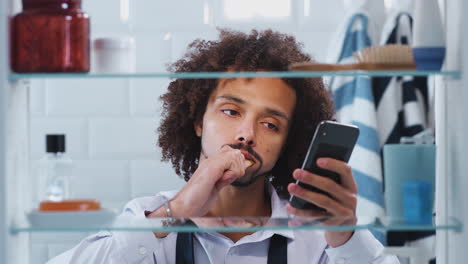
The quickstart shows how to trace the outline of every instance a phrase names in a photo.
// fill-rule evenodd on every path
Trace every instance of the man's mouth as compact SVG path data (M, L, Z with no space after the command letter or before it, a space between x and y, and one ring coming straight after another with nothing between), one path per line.
M244 159L244 164L246 168L253 166L255 163L255 161L251 155L243 151L242 150L242 154L244 155L245 161Z
M244 164L246 168L250 167L255 163L250 160L244 160Z
M249 146L245 146L241 143L237 144L225 144L227 145L234 149L238 149L240 150L244 157L244 164L246 169L253 166L254 165L258 162L261 167L262 161L262 160L260 156ZM256 169L259 170L260 168Z

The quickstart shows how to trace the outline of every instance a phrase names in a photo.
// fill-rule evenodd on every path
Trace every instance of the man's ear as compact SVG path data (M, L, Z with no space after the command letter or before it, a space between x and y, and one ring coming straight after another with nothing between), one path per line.
M202 127L203 122L202 120L198 120L194 122L194 128L197 136L200 137L202 136Z

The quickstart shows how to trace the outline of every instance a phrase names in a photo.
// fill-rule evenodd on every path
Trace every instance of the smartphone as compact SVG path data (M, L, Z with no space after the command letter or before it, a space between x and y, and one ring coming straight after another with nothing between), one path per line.
M331 171L322 169L317 166L317 159L320 158L325 157L343 161L347 163L350 157L359 135L359 128L356 126L344 124L332 121L321 121L316 129L304 161L302 165L302 169L309 171L320 176L327 177L340 184L341 180L339 174ZM297 197L291 195L289 202L294 207L300 209L311 209L321 211L326 211L326 210L314 204ZM313 186L305 184L299 181L296 181L297 184L309 190L327 195L327 196L331 197L329 194Z

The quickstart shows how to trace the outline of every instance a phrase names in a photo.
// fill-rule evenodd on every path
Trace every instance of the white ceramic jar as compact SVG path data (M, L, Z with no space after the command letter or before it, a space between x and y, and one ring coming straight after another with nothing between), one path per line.
M126 36L122 36L118 37L97 38L93 41L93 67L92 71L98 73L132 73L136 71L136 57L135 42L134 38Z

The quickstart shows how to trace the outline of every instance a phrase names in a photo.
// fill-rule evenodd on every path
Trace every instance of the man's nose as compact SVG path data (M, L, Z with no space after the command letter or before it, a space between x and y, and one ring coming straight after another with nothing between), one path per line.
M236 138L237 143L240 143L251 146L251 147L255 146L256 141L255 136L255 123L251 121L245 120L244 121L238 129L237 131Z

